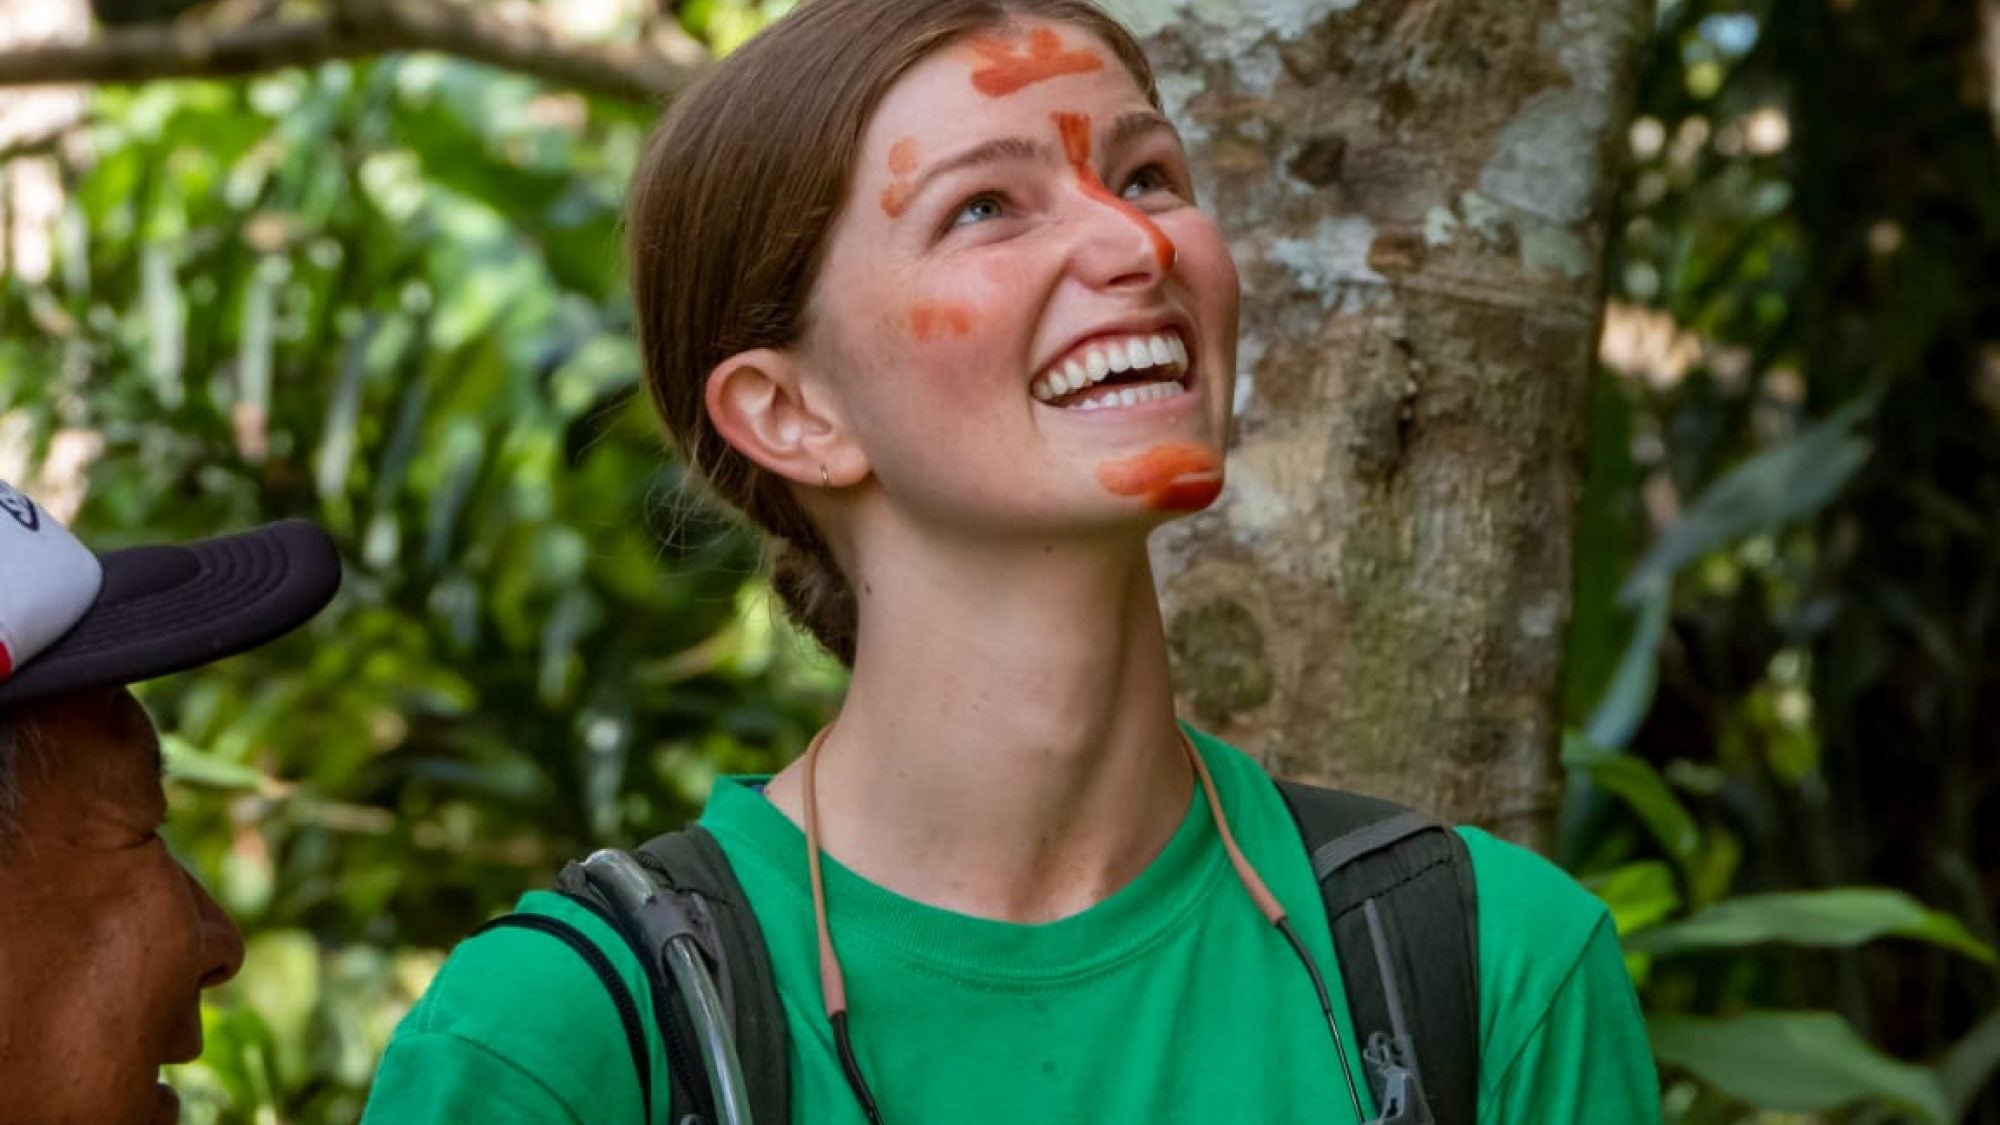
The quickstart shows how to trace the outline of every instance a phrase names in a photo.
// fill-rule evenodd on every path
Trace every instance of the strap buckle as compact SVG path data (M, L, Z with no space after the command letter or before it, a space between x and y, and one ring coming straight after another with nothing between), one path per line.
M1363 1058L1379 1092L1379 1115L1364 1125L1435 1125L1435 1119L1423 1090L1421 1078L1414 1068L1414 1047L1407 1035L1393 1036L1378 1031L1372 1035L1363 1051Z

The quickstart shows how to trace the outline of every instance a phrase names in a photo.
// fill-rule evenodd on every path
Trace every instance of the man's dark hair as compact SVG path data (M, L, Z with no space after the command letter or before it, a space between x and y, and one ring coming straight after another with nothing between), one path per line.
M20 708L0 709L0 855L13 844L19 829L19 817L23 787L29 756L37 749L35 728Z

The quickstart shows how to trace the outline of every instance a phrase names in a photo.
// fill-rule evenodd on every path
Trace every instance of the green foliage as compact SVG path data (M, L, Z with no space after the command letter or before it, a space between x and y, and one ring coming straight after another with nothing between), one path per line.
M779 623L757 575L757 545L695 498L661 444L642 392L617 236L618 207L649 116L457 62L420 57L222 83L172 83L96 94L89 164L69 187L57 269L44 281L11 274L0 294L0 416L27 417L40 457L62 429L102 438L78 528L97 546L195 536L283 516L310 516L334 532L347 563L342 595L308 628L267 650L144 690L165 733L174 841L249 934L249 963L205 1010L210 1045L201 1062L174 1071L191 1122L354 1121L387 1036L455 939L600 841L634 842L690 816L717 772L767 772L804 743L835 697L838 669Z
M1939 1125L1951 1120L1938 1082L1930 1071L1886 1058L1863 1041L1845 1020L1826 1012L1756 1012L1729 1019L1666 1017L1653 1019L1650 1030L1655 1051L1663 1063L1697 1072L1719 1089L1748 1103L1789 1111L1827 1111L1867 1098L1882 1099L1910 1121Z
M319 621L281 645L145 691L166 732L176 843L249 931L250 963L205 1009L206 1055L174 1073L191 1122L353 1122L383 1042L456 939L596 841L636 839L688 816L717 773L767 770L804 742L838 690L837 671L773 619L748 539L691 499L642 402L617 242L618 207L648 116L465 64L426 58L98 94L47 280L8 275L0 292L0 459L22 419L38 461L68 432L102 441L79 525L99 545L193 536L281 516L309 515L335 531L348 566L343 595ZM1700 341L1693 354L1627 358L1594 386L1571 637L1562 858L1612 908L1665 1070L1669 1121L1711 1125L1808 1112L1814 1121L2000 1121L2000 979L1993 970L1999 760L1988 752L2000 712L2000 396L1991 374L2000 173L1990 122L1963 90L1971 8L1865 0L1664 0L1642 88L1611 253L1612 298ZM674 7L684 30L727 50L789 0L692 0Z
M2000 984L1991 964L2000 921L1991 893L2000 859L1991 831L1999 772L1991 752L2000 646L2000 399L1991 380L1991 327L2000 309L1991 263L2000 247L2000 152L1966 50L1979 33L1974 10L1867 0L1668 0L1660 5L1619 190L1623 225L1612 241L1605 375L1592 395L1590 468L1580 511L1577 596L1566 698L1572 783L1562 826L1562 858L1612 905L1656 1035L1672 1122L1722 1124L1804 1112L1814 1121L1933 1120L1999 1122Z

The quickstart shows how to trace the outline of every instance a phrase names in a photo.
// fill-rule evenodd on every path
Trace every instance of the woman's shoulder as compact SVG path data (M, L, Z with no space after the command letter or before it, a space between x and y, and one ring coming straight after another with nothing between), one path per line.
M510 916L460 942L395 1032L384 1059L382 1077L392 1088L397 1068L427 1072L425 1099L434 1095L441 1067L469 1098L510 1083L534 1086L538 1096L576 1112L606 1105L608 1090L630 1089L636 1101L637 1083L621 1017L593 961L614 971L643 1011L649 1009L650 989L638 961L621 937L593 911L559 894L539 890L523 896ZM589 951L574 947L532 918L545 920L582 938ZM379 1087L370 1106L372 1114L387 1096ZM644 1020L653 1053L650 1020Z
M1456 831L1468 848L1476 880L1482 951L1490 940L1498 947L1520 947L1543 957L1564 949L1577 953L1609 918L1608 908L1559 866L1537 853L1475 827L1460 827Z

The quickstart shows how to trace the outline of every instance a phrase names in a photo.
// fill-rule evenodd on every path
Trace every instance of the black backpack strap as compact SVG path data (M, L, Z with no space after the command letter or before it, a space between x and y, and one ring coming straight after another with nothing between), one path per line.
M734 1036L754 1120L779 1125L792 1120L788 1031L769 953L757 918L718 841L704 828L697 826L653 838L633 853L661 884L693 895L704 907L712 948L706 943L725 1003L731 1012ZM704 1091L700 1100L676 1104L710 1106L705 1075L692 1050L683 1053L685 1076L677 1075L677 1086L690 1078ZM692 1025L683 1004L675 1003L675 1019L687 1043L693 1045Z
M556 938L574 950L599 979L617 1010L636 1072L639 1089L642 1121L650 1119L652 1102L652 1078L649 1053L639 1010L632 993L600 947L571 924L549 916L517 913L494 918L473 931L466 940L495 929L514 928L530 930Z
M1362 1039L1379 1111L1387 1113L1391 1093L1381 1083L1387 1065L1405 1066L1417 1079L1436 1125L1475 1125L1480 1065L1477 894L1469 851L1455 830L1392 802L1281 780L1277 784L1304 839L1323 898L1356 1030ZM1424 1120L1420 1110L1407 1120Z
M716 980L732 1030L754 1121L783 1123L791 1120L788 1033L771 963L756 917L717 840L699 826L658 836L631 853L660 888L671 893L652 905L670 913L677 928L693 936ZM581 865L572 863L558 877L559 890L606 916L634 950L649 977L656 1026L660 1028L668 1060L671 1103L677 1122L714 1120L715 1100L699 1051L693 1021L687 1005L662 962L662 949L648 949L636 919L619 917L584 875Z

